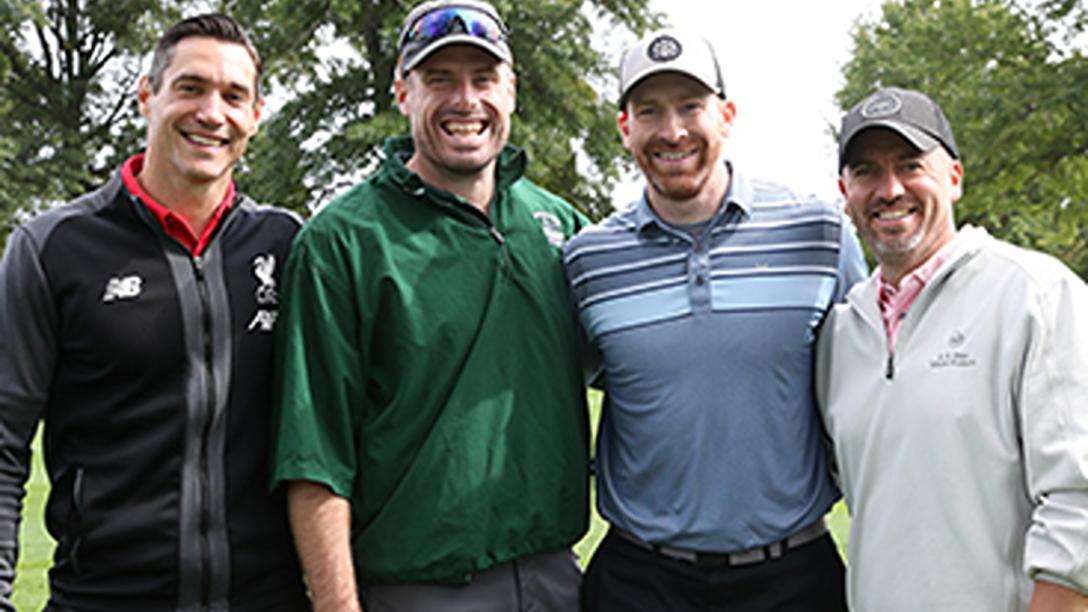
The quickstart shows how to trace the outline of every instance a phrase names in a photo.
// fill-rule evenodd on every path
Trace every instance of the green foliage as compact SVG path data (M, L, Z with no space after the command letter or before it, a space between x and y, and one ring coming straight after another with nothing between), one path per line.
M106 177L119 160L136 148L141 135L133 94L140 69L138 53L164 24L178 16L177 3L146 0L116 0L110 3L21 0L6 0L0 11L0 178L6 188L0 191L0 213L6 237L13 215L20 210L29 213L87 190Z
M401 0L231 0L192 2L157 0L115 0L111 2L74 2L58 0L5 0L0 3L0 182L0 237L6 236L19 210L25 215L74 197L103 182L124 158L140 150L146 132L134 100L142 59L162 31L181 16L205 10L221 10L236 16L251 32L265 60L265 94L270 103L261 128L236 176L242 188L258 199L308 212L369 173L379 158L383 138L407 130L407 122L397 110L391 94L396 42L400 22L414 3ZM511 28L519 80L519 109L514 119L512 140L531 154L530 177L597 217L609 210L609 196L625 156L614 131L615 108L596 93L614 72L605 55L595 47L593 26L641 32L658 21L647 9L648 0L524 0L495 2Z
M956 205L958 221L985 226L996 236L1059 256L1083 277L1088 276L1088 99L1083 93L1088 83L1088 61L1076 46L1078 27L1083 27L1086 15L1077 3L1053 0L1033 8L1021 8L1009 0L902 0L885 2L881 18L875 23L860 23L854 30L854 55L844 69L846 83L836 96L842 108L847 109L878 86L899 85L927 92L942 106L952 124L965 167L965 195Z

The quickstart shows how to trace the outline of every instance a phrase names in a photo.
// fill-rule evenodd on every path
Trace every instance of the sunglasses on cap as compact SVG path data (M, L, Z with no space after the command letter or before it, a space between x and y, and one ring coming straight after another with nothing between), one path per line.
M431 42L453 34L465 34L497 44L505 44L506 34L504 27L491 14L478 9L460 6L452 6L437 9L421 16L404 32L400 46L411 45L424 46Z

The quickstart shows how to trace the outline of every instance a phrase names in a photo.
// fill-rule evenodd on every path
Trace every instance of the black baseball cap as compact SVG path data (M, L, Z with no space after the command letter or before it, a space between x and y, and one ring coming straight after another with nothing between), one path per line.
M958 159L959 155L949 123L941 108L929 97L920 92L896 87L888 87L877 91L855 105L843 118L839 138L839 171L847 164L849 148L854 138L864 130L872 128L884 128L894 131L920 151L928 152L942 145L952 157Z

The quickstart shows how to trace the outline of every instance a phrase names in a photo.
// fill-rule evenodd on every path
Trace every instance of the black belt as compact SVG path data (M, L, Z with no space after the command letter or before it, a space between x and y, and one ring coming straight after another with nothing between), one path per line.
M824 520L820 519L785 539L766 545L738 552L722 553L705 552L689 550L666 545L648 543L621 529L612 526L611 531L619 537L639 547L665 557L703 567L736 566L750 565L781 557L790 550L803 546L825 535L828 531Z

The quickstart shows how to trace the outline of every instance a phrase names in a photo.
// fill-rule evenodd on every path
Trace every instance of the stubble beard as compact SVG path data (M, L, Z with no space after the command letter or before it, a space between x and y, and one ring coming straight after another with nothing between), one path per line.
M506 142L506 135L491 134L489 146L493 149L483 158L463 157L451 146L444 156L441 152L442 145L438 145L438 140L432 141L436 144L423 152L432 167L449 176L463 179L476 177L492 168L499 157ZM435 135L440 138L442 134Z
M870 243L875 256L880 260L892 262L899 264L908 262L921 244L925 236L925 229L920 227L909 236L886 240L879 240L874 236Z
M676 201L683 201L691 199L701 193L711 176L709 165L703 153L701 153L698 167L694 171L681 174L664 174L656 171L651 160L643 159L640 165L650 187L657 194L665 198Z

